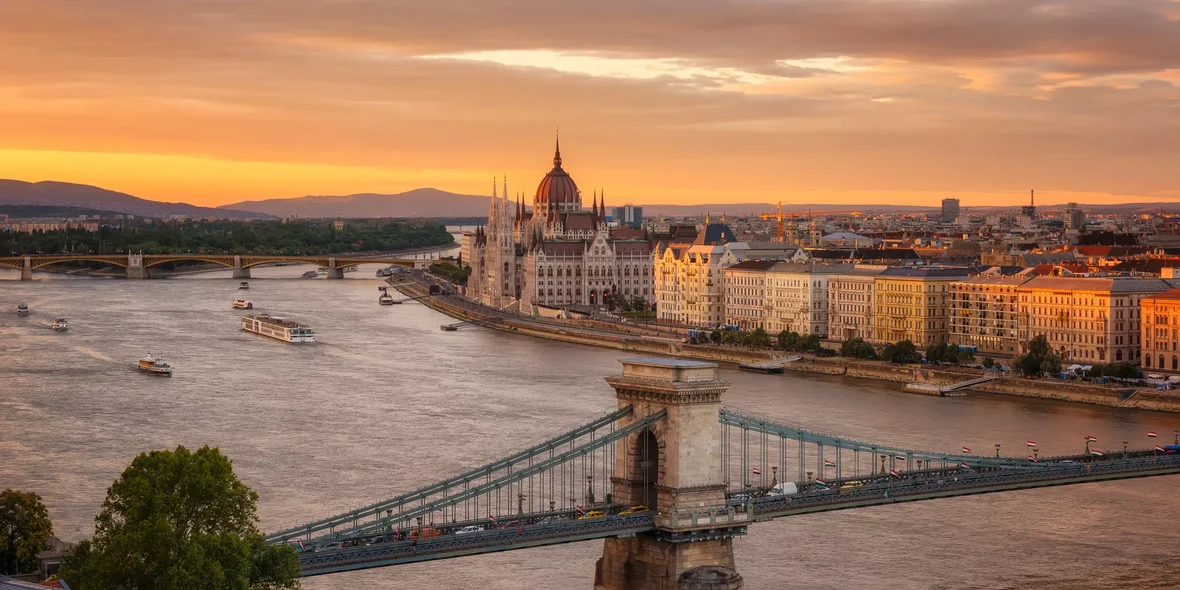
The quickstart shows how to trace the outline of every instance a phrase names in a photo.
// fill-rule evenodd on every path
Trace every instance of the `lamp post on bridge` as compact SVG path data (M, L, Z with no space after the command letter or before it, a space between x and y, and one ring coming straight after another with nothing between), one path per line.
M996 457L996 458L1000 458L1000 452L1001 444L999 443L995 443Z
M1124 457L1123 455L1124 460L1127 459L1128 455L1128 442L1129 441L1125 440L1121 442L1123 442L1124 452Z
M593 475L587 475L586 477L588 486L587 491L587 506L593 505L595 502L593 487Z

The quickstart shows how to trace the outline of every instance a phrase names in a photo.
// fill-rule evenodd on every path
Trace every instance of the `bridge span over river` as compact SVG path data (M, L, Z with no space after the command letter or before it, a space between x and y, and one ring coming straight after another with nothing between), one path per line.
M301 263L312 264L328 269L328 279L343 279L343 268L359 264L381 264L401 266L412 268L426 268L431 254L436 256L438 252L427 252L417 255L406 254L383 256L327 256L247 255L178 254L78 255L34 255L10 257L0 257L0 266L21 269L21 280L32 280L32 271L57 264L75 262L94 262L126 269L127 278L150 279L149 268L166 263L177 262L203 262L232 268L234 278L250 278L250 268L259 265L277 263Z
M732 539L761 523L794 515L999 492L1180 473L1180 456L1160 449L1099 453L1087 447L1084 456L1040 457L1035 448L1028 457L995 456L913 449L901 445L870 442L762 419L722 406L722 396L730 384L720 379L714 363L656 358L624 359L622 374L605 379L616 390L617 408L581 426L497 460L375 504L271 533L267 541L297 546L303 575L310 576L603 538L605 547L593 573L595 589L738 589L743 581L735 566Z

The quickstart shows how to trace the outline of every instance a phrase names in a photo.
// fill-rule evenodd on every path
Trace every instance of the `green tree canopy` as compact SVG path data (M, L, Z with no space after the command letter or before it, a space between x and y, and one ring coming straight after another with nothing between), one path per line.
M907 339L893 344L888 345L881 351L881 358L890 362L899 364L916 363L922 361L922 355L917 350L913 342Z
M162 587L173 590L204 589L259 589L298 588L299 561L292 547L268 545L256 527L257 494L237 478L227 457L206 446L193 453L181 445L174 451L155 451L139 455L111 486L96 521L95 538L81 543L62 563L61 576L76 590L96 590L116 588L143 590Z
M840 355L846 357L860 359L873 359L877 357L874 347L869 343L860 337L855 337L844 342L841 346Z
M1061 372L1061 359L1051 348L1044 335L1038 335L1027 343L1027 352L1016 359L1014 364L1021 373L1028 376L1040 376L1046 374L1055 374Z
M34 571L37 567L37 554L46 549L48 540L53 531L47 509L38 494L30 492L21 492L11 489L5 489L0 495L0 575L14 575Z

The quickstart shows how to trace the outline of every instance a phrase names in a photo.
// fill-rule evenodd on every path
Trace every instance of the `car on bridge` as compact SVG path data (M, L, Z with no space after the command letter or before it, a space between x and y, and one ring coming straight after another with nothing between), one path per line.
M629 508L618 513L619 516L624 516L648 512L649 508L645 505L634 505L629 507Z
M578 520L588 520L602 518L606 517L604 511L593 510L595 511L588 511L585 515L581 516Z
M427 528L423 529L416 529L411 532L409 538L416 541L422 539L440 536L439 530L432 528Z
M482 526L472 525L463 527L457 530L454 534L460 535L474 533L478 532L482 532L486 529Z

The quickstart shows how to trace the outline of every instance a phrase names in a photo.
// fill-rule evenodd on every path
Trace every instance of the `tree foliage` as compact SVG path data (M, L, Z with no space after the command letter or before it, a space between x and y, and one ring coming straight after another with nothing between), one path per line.
M471 273L471 268L468 266L464 266L455 263L453 259L442 259L433 262L429 268L429 271L434 274L445 278L456 284L466 284Z
M848 358L865 359L873 359L877 358L876 351L872 345L860 337L855 337L844 342L841 346L840 355Z
M822 354L821 337L817 334L810 334L804 335L791 331L783 330L778 335L776 347L781 350L793 352L804 352L818 354Z
M908 339L888 345L881 352L881 358L890 362L898 364L903 364L916 363L922 361L922 355L917 350L913 342Z
M61 576L76 590L169 588L175 590L202 589L259 589L298 588L299 561L292 547L268 545L256 527L257 494L237 478L228 459L217 450L205 446L194 453L182 446L173 451L155 451L139 455L111 486L96 521L96 532L92 540L84 541L62 562Z
M46 549L48 540L53 532L47 509L38 494L30 492L21 492L11 489L5 489L0 495L0 575L14 575L34 571L37 567L37 554Z
M983 368L987 369L991 369L996 367L997 365L996 361L991 357L985 357L982 363Z
M926 351L926 360L933 362L941 362L962 365L970 363L974 360L974 355L967 349L959 347L953 344L945 343L947 344L937 344L929 346Z
M1021 373L1027 376L1040 376L1046 374L1058 374L1061 370L1061 360L1059 355L1051 349L1044 335L1038 335L1027 343L1027 352L1016 359L1014 364Z
M383 220L369 220L345 223L343 230L335 230L331 223L262 221L237 222L225 220L141 225L126 228L102 227L96 232L80 230L40 231L30 233L0 232L0 251L14 255L37 254L115 254L133 252L148 254L219 254L316 255L335 253L396 250L453 243L453 238L444 227L433 222L411 222Z

